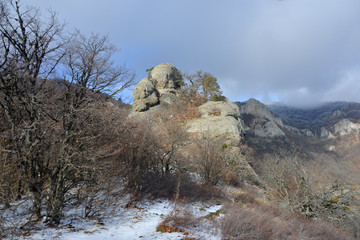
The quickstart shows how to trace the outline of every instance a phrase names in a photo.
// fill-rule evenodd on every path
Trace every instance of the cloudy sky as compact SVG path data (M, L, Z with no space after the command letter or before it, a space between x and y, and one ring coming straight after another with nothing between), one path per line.
M58 13L59 19L65 21L69 30L77 28L86 33L95 33L108 34L113 43L121 49L121 53L116 56L116 62L124 63L135 72L138 82L146 76L146 69L165 62L171 63L184 72L194 72L198 70L209 72L217 77L225 96L234 101L242 101L253 97L265 102L277 100L300 106L307 106L326 101L360 101L360 0L354 0L180 0L26 0L22 0L23 4L39 7L43 12L50 8Z

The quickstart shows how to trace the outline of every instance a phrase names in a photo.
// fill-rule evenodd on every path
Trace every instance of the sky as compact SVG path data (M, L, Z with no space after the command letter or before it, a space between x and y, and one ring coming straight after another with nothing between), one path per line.
M108 35L110 39L121 51L114 60L120 64L125 63L127 67L136 73L136 80L139 81L148 75L145 70L161 63L170 63L183 72L193 73L201 69L216 76L225 96L234 101L244 101L252 97L264 102L281 101L296 106L310 106L329 101L360 101L360 0L183 0L37 0L22 0L23 5L37 6L45 15L47 8L57 12L59 20L64 21L69 31L77 29L86 34L97 33ZM132 96L131 92L126 92L123 97L131 101Z

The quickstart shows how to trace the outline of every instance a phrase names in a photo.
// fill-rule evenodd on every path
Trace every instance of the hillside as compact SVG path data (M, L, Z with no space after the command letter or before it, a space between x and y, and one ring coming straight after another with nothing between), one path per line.
M96 33L84 34L79 30L69 31L51 10L44 18L38 9L23 5L20 1L0 1L0 150L0 239L110 239L133 240L137 239L222 240L326 240L360 239L360 108L358 103L330 103L311 109L298 109L277 105L268 106L253 98L245 102L232 102L224 95L217 77L208 72L200 71L187 73L167 62L143 70L141 82L127 66L118 62L118 48L105 36ZM120 99L133 87L133 105L124 104ZM158 40L170 36L168 29L180 29L173 25L157 29L166 30L166 34L159 34ZM150 64L157 59L169 59L168 53L177 57L173 51L165 51L167 56L155 55ZM155 48L157 39L141 38ZM306 95L312 91L305 87L295 93ZM259 69L250 62L242 69ZM156 29L146 26L150 36ZM122 30L134 30L130 26L119 30L126 36ZM142 60L143 48L136 54ZM249 87L264 85L250 82ZM270 75L260 73L261 79ZM244 81L241 90L247 89Z
M176 67L170 64L160 64L150 70L148 77L139 82L134 90L134 103L131 109L104 93L100 94L65 81L49 80L38 91L39 96L46 96L42 101L53 115L62 120L62 125L50 118L42 120L44 129L53 129L50 135L44 135L42 144L48 151L45 156L49 161L38 170L42 180L34 185L42 188L40 205L36 205L36 191L27 188L21 167L12 168L3 161L5 172L1 172L1 223L3 238L45 239L57 237L61 239L84 238L134 239L139 237L149 239L250 239L254 236L259 239L357 239L359 231L357 223L360 209L359 188L358 128L356 124L345 118L337 117L338 122L327 126L328 135L319 136L306 129L298 128L276 115L265 105L254 99L241 103L233 103L215 91L216 100L210 101L211 95L201 91L202 84L210 75L206 73L195 74L191 76L182 75ZM322 114L309 113L314 121L332 118L326 115L331 110L321 110ZM11 131L6 124L2 124L2 134L11 140ZM5 150L2 156L6 159L17 159ZM346 111L344 105L338 105L332 111ZM71 115L61 115L75 107ZM63 101L71 95L74 102ZM304 225L304 230L298 231L298 224ZM80 101L76 98L80 93L84 94ZM34 215L34 206L41 210ZM26 148L21 148L20 154L26 153ZM24 175L36 179L38 175ZM125 224L126 221L133 221L132 225ZM19 121L17 128L23 128ZM2 145L3 149L12 145Z
M281 117L284 122L288 125L296 127L300 129L309 129L315 133L319 135L321 127L328 127L338 122L343 119L347 119L355 123L358 123L360 118L360 103L342 102L330 102L317 107L308 109L303 109L280 105L272 104L268 105L268 108L275 114Z

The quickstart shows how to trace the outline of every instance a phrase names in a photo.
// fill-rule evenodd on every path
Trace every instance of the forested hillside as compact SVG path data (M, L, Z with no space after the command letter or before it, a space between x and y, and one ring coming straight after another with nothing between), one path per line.
M116 64L114 60L117 48L108 37L95 34L85 35L78 30L69 33L53 11L43 17L36 8L25 8L20 1L1 1L0 6L0 166L0 238L7 239L190 239L356 239L360 239L359 141L359 103L333 103L312 111L286 108L271 108L275 115L263 104L255 99L235 104L224 96L217 78L208 72L184 73L168 62L147 69L147 77L140 81L128 67ZM134 100L132 106L121 102L121 92L134 86ZM323 126L326 131L321 138L317 133Z

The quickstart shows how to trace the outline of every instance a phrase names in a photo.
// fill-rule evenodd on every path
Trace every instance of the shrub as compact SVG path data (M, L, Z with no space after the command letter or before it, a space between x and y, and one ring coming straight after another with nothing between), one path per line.
M188 228L193 226L197 224L199 220L195 217L191 211L178 209L175 208L170 214L166 216L166 217L157 227L157 231L166 232L183 232Z
M319 221L308 220L302 216L290 213L285 210L260 204L254 205L250 204L242 207L237 204L228 204L224 206L225 211L225 215L221 220L221 228L224 239L244 239L270 240L287 239L291 240L298 239L308 239L321 240L325 239L329 240L352 239L352 237L335 228L330 224Z
M222 152L222 142L224 141L219 140L219 141L212 139L211 140L209 136L201 138L194 138L194 144L191 150L192 154L192 161L195 168L198 173L205 183L215 185L222 179L224 173L225 165Z

